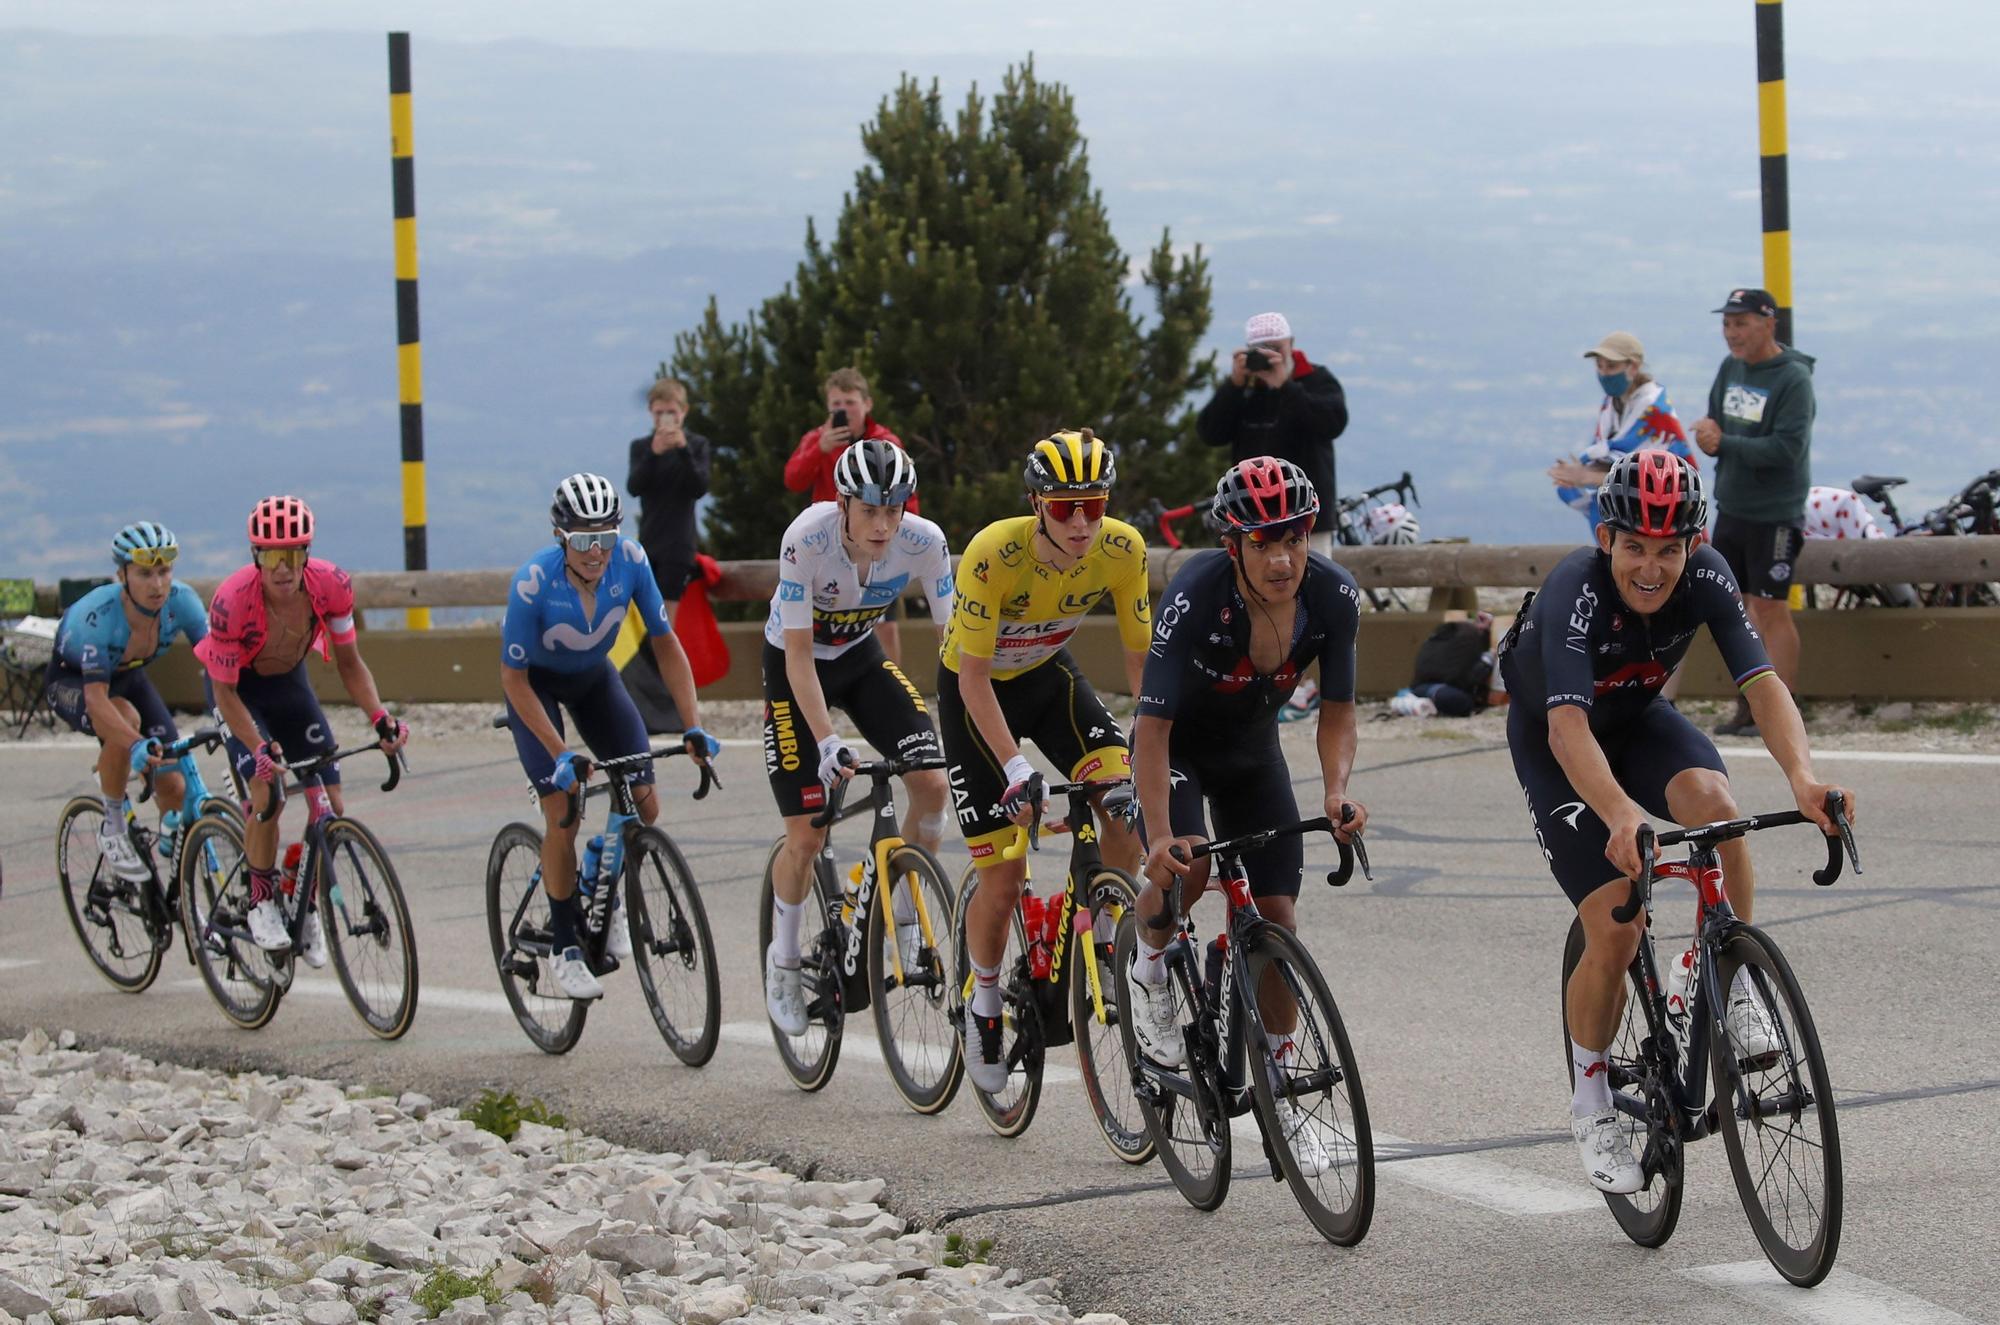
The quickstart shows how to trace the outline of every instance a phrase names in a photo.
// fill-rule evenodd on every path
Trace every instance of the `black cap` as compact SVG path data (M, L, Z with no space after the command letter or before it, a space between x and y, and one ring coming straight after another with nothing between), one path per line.
M1777 310L1775 299L1765 290L1750 288L1739 288L1731 291L1722 307L1713 311L1717 313L1750 313L1766 317L1775 317Z

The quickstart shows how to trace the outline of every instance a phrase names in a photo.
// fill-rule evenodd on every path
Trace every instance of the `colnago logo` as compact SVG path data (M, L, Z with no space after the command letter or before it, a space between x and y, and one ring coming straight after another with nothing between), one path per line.
M1055 928L1056 940L1051 946L1048 980L1052 983L1059 983L1062 977L1064 957L1070 946L1069 938L1076 909L1075 888L1071 886L1065 888L1061 898L1059 919Z
M766 758L767 772L775 771L796 772L800 766L799 748L792 703L788 700L772 701L769 720L766 726Z
M1565 645L1573 653L1588 654L1587 636L1598 602L1598 596L1593 586L1587 583L1581 586L1568 620L1569 634Z
M859 968L867 920L875 893L877 876L873 851L863 860L854 898L854 923L849 927L842 965L843 975L851 980L856 974ZM884 808L893 818L893 804Z

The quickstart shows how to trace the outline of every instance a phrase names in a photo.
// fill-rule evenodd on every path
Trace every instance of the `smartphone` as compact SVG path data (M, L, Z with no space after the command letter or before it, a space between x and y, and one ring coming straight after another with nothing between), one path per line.
M830 416L833 428L848 428L848 415L844 409L835 409Z
M1270 368L1274 362L1273 357L1258 348L1252 347L1247 350L1245 358L1247 370L1261 372Z

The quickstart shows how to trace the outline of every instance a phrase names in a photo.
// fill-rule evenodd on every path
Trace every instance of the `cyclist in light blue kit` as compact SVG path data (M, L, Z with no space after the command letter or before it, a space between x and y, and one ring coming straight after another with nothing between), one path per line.
M551 973L564 994L573 999L599 999L604 988L583 957L577 933L582 914L575 895L577 823L563 828L568 792L579 785L579 758L567 748L559 703L569 709L585 745L599 760L644 753L650 748L645 725L609 656L628 609L637 606L666 687L689 725L683 737L689 754L704 766L721 747L700 728L693 678L643 549L618 533L623 507L616 488L603 476L578 472L558 484L550 511L556 542L526 561L513 578L503 628L502 688L517 752L540 800L545 822L541 859L543 884L550 898L555 953ZM659 817L652 770L648 766L635 773L633 791L641 820L649 825ZM614 909L605 952L621 960L630 956L630 939L620 911ZM624 826L615 813L604 829L607 841L618 841Z

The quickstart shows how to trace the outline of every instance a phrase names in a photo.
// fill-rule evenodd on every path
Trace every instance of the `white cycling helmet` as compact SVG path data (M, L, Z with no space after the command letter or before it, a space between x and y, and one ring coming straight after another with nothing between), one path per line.
M918 488L914 464L900 446L881 438L857 441L842 452L835 464L834 485L840 494L857 498L873 506L904 506Z
M566 478L557 486L551 508L551 518L555 527L564 530L616 525L622 520L622 503L616 488L603 476L581 471Z

